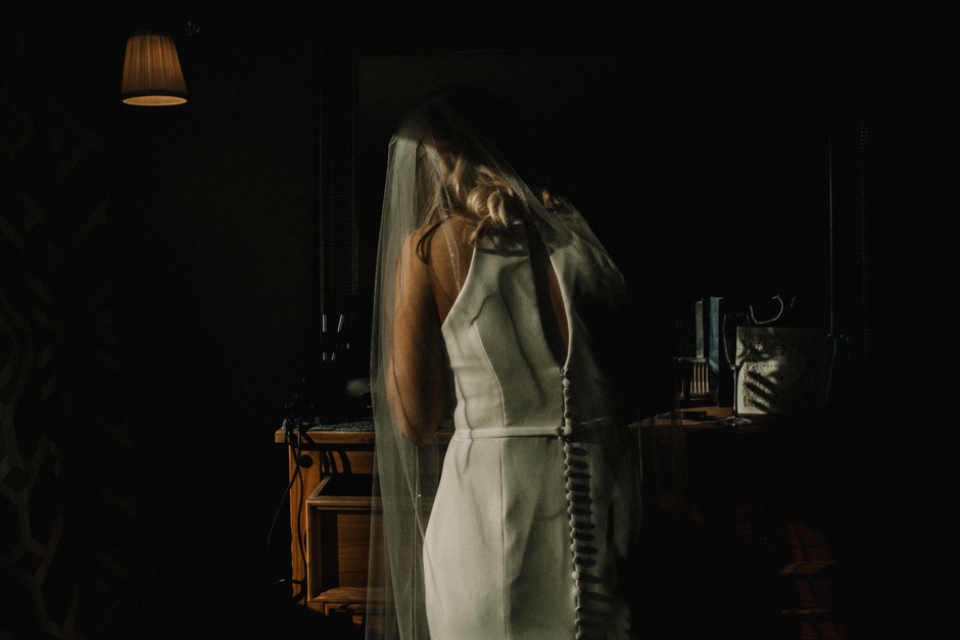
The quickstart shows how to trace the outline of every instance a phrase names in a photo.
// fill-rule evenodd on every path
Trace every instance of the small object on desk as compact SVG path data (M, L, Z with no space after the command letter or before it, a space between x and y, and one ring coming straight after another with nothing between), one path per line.
M716 385L716 376L711 374L708 361L704 358L688 357L674 357L676 379L680 389L680 398L683 406L697 406L705 404L712 404L712 390Z
M829 362L829 344L825 331L807 328L747 327L737 327L737 359L741 369L737 390L737 403L742 413L755 414L809 412L820 408L825 403Z

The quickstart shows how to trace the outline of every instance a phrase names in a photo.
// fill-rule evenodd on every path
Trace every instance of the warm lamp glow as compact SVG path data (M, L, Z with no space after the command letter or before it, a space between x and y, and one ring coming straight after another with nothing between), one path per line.
M157 34L140 34L130 37L127 43L123 72L121 96L124 103L141 106L164 106L182 104L186 102L186 88L173 39L169 35Z

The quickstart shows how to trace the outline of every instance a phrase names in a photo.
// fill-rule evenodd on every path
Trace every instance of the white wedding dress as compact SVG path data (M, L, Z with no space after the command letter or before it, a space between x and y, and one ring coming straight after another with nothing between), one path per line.
M637 533L639 517L638 449L632 435L613 414L612 394L591 350L581 310L607 304L610 292L604 274L612 270L607 255L574 235L562 243L547 224L539 230L561 286L570 334L565 363L558 363L545 339L535 295L533 272L525 236L486 238L479 241L464 285L442 327L456 394L455 431L447 451L424 542L423 558L427 619L432 640L559 640L569 638L628 638L629 613L621 593L620 568Z

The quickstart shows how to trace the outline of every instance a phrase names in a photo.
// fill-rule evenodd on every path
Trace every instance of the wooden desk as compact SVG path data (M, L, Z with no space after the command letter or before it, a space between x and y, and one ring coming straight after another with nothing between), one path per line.
M289 497L293 596L307 607L328 615L347 615L356 624L361 625L367 602L367 576L371 515L381 507L372 497L372 476L374 469L374 433L370 422L363 430L304 430L299 435L299 449L295 433L292 443L283 427L275 432L275 443L288 445L288 471L292 483ZM438 433L441 459L452 434L452 425L446 424Z
M294 597L307 607L328 615L349 615L356 624L362 624L367 598L367 569L371 514L381 507L372 497L372 476L374 468L374 433L371 422L359 430L304 430L299 435L299 449L295 447L297 435L293 434L293 442L282 427L275 432L275 443L288 445L288 470L292 484L290 494L291 559ZM670 451L661 439L669 436L671 425L669 420L650 418L640 423L646 469L666 469L657 452ZM717 418L728 414L729 410L708 409L709 419L684 424L684 430L710 430ZM452 424L447 424L437 433L442 455L453 432ZM679 486L675 477L672 485ZM660 477L658 470L652 477Z
M737 429L716 424L730 409L698 406L684 411L706 412L706 418L673 423L667 418L650 417L634 425L641 440L644 480L643 574L640 606L646 637L676 637L679 628L686 637L714 637L720 627L740 638L802 637L802 633L820 633L819 637L847 637L831 593L830 571L835 563L827 536L805 516L805 502L817 499L809 479L816 474L816 445L804 446L808 418L753 416L754 426ZM380 507L371 497L374 441L373 431L306 431L301 434L299 452L289 444L282 428L275 433L275 442L289 446L289 472L294 481L290 498L294 592L305 606L330 616L344 615L360 626L366 613L368 551L371 513ZM449 428L439 433L442 450L452 432Z
M755 424L739 428L718 425L716 420L730 414L730 408L694 407L683 411L708 413L706 419L688 420L672 425L669 419L652 417L640 421L644 478L644 544L641 555L645 601L639 604L645 615L645 637L847 638L846 613L837 592L837 575L845 570L834 554L837 513L831 511L829 493L841 490L832 481L828 464L830 431L838 426L819 416L748 415Z

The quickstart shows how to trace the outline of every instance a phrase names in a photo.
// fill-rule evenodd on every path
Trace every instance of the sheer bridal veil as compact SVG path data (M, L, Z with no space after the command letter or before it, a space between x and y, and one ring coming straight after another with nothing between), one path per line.
M418 259L418 251L403 250L406 242L431 234L454 234L465 229L473 241L486 234L509 233L512 225L531 224L548 231L552 242L588 247L581 256L605 277L610 291L622 291L622 277L575 208L566 201L536 189L522 180L495 147L453 107L457 99L434 97L419 105L399 126L389 143L376 277L371 358L371 383L376 436L373 522L371 538L366 634L368 640L421 640L429 638L425 610L423 582L423 540L440 474L440 458L436 434L423 446L414 445L400 434L400 425L411 417L404 414L403 402L387 401L392 389L396 388L391 360L395 347L393 335L395 313L413 293L405 287L403 260ZM450 255L430 257L450 264L455 295L466 279L470 256L462 256L463 239L450 237L439 245L448 247ZM481 218L464 216L464 203L473 198L472 208L488 214ZM503 216L502 198L510 199L512 215ZM463 224L443 224L456 216ZM460 193L466 183L470 193Z

